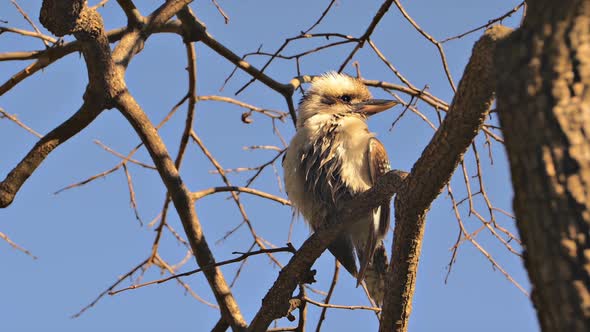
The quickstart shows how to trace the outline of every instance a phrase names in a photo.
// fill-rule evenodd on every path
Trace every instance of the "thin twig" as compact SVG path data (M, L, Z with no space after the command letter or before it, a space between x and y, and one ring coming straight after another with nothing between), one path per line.
M27 22L28 22L38 35L42 35L41 31L38 28L25 11L20 7L16 1L17 0L11 0L11 1L16 8L21 14ZM41 38L44 44L47 48L50 47L47 40L43 38Z
M229 17L224 11L221 7L216 0L212 0L212 2L215 6L220 14L221 14L224 19L225 24L228 24L229 22Z
M314 300L307 297L304 298L305 301L318 307L325 308L343 309L352 310L367 310L376 312L380 312L382 308L365 306L351 305L339 305L322 303Z
M123 164L123 169L126 176L130 198L130 203L133 210L136 218L141 226L143 226L143 222L139 214L139 213L135 196L135 192L133 186L131 175L128 169L126 164Z
M101 147L106 151L126 161L148 169L155 170L157 170L155 166L144 163L137 160L124 155L118 152L107 146L98 140L94 140L93 142Z
M442 44L452 40L459 39L474 32L484 29L496 23L501 21L506 18L509 17L519 10L519 9L525 5L525 1L522 1L520 4L513 8L509 11L501 16L498 17L490 20L485 24L484 24L472 29L458 35L457 35L443 39L443 40L439 42Z
M336 2L336 0L330 0L330 2L326 8L322 13L315 23L302 33L303 34L307 34L313 29L321 23L321 22L326 16L332 7Z
M38 257L34 255L28 250L20 246L14 242L5 234L1 232L0 233L0 239L2 239L6 242L12 247L17 250L20 251L34 259L37 259Z
M393 1L394 0L385 0L382 4L373 18L371 22L361 37L360 37L358 42L354 49L351 51L339 68L337 72L342 72L348 63L354 56L356 53L364 44L370 37L377 25L389 9Z
M206 196L221 192L238 192L251 194L257 196L271 200L275 201L284 205L291 205L290 201L271 194L254 189L246 187L232 186L227 186L223 187L215 187L199 191L192 194L192 200L196 201Z
M93 307L106 295L122 282L126 279L131 277L135 272L144 267L144 265L148 264L149 260L147 259L137 265L129 271L122 276L118 277L117 281L110 286L104 291L99 294L95 299L75 314L70 317L73 318L77 318L81 316L84 312Z
M337 259L333 260L335 261L334 271L332 279L328 293L325 298L324 300L324 304L329 304L331 298L338 280L339 275L340 265L339 261ZM323 321L324 322L327 312L328 307L323 307L316 327L316 332L320 332Z
M160 284L170 280L191 275L211 268L225 265L233 263L238 262L245 259L250 256L262 254L266 254L280 252L288 252L295 253L296 251L294 247L290 244L287 244L287 247L276 248L268 249L263 249L255 251L243 253L237 252L232 252L235 254L240 254L240 256L236 258L223 261L212 264L201 268L178 274L173 275L168 277L140 284L133 285L119 290L113 291L112 290L107 293L110 295L115 295L122 292L129 290L140 288L150 285L156 284Z
M399 10L409 23L424 37L434 45L435 45L439 53L445 73L453 92L457 91L455 84L452 78L444 50L443 49L442 44L435 39L429 34L420 27L406 11L405 9L398 0L393 0Z
M0 34L4 32L9 32L14 33L25 36L37 38L51 43L54 44L58 41L56 39L50 36L42 34L37 31L34 32L26 30L16 28L8 27L0 27Z
M4 109L0 108L0 118L6 118L13 122L30 133L34 135L40 139L43 135L34 130L26 125L22 122L14 115L7 113Z

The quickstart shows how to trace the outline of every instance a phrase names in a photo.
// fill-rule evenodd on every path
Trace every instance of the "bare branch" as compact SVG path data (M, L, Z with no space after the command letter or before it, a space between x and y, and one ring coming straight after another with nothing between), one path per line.
M179 176L178 171L167 152L165 146L149 120L131 95L124 93L117 99L117 106L133 126L137 133L141 138L155 163L179 215L195 256L200 266L205 266L216 263L203 235L200 223L193 207L189 192ZM245 322L219 268L205 270L205 275L214 293L223 315L227 319L232 321L231 325L235 328L245 327Z
M332 295L336 285L338 281L339 272L340 268L340 264L337 259L334 259L335 263L335 266L333 276L330 287L326 296L324 300L324 304L329 304ZM318 320L318 323L316 327L316 332L320 332L322 324L325 319L325 317L327 313L327 309L328 308L324 307L321 312L320 317Z
M342 72L348 63L354 56L359 49L364 46L364 44L370 37L377 25L383 17L390 7L394 0L385 0L382 4L373 18L371 22L364 33L359 39L359 41L355 47L351 52L346 58L338 70L338 72Z
M189 40L200 41L207 45L214 51L228 60L260 81L286 98L294 125L296 122L296 118L295 109L292 103L291 97L294 91L292 85L281 84L260 71L244 60L213 38L206 30L206 28L187 7L178 13L179 18L188 29L188 36Z
M22 247L14 242L5 234L1 232L0 233L0 239L4 240L7 243L13 248L19 251L20 251L34 259L36 259L38 258L34 255L28 250Z
M123 275L117 278L117 281L110 286L104 291L99 294L93 301L84 307L78 312L71 316L73 318L77 318L81 316L84 312L93 307L106 295L117 286L126 279L131 277L136 272L144 267L149 262L148 258L137 265L129 271Z
M396 226L394 230L394 241L392 252L391 266L396 266L388 274L386 281L386 293L381 317L380 331L407 331L416 279L416 275L420 254L425 223L425 215L431 204L447 183L484 121L492 103L494 90L493 55L497 41L503 38L510 33L510 29L499 26L488 30L480 40L475 44L472 55L459 86L459 90L453 100L448 114L414 166L403 187L395 200L395 214Z
M112 54L100 15L95 10L87 8L85 0L80 0L66 4L53 2L56 0L44 0L41 12L41 22L51 31L57 35L69 34L73 32L77 39L83 41L83 53L88 66L90 91L94 91L93 86L101 92L100 96L118 108L134 128L149 152L176 207L195 256L200 266L205 266L216 263L203 235L201 227L190 198L190 193L183 183L176 168L155 128L132 96L127 91L123 76L124 70L133 56L142 49L143 41L150 35L152 30L162 25L191 1L168 1L161 6L151 15L143 31L132 30L124 35ZM221 308L222 314L234 329L241 330L246 324L220 270L214 267L205 271L205 275ZM92 33L85 34L86 29L92 29ZM104 103L96 103L101 107ZM81 21L80 16L86 18Z
M198 96L196 100L203 101L215 101L224 102L236 105L267 116L281 120L285 118L289 114L284 112L275 110L263 109L235 99L229 97L221 96L209 95L207 96Z
M101 142L97 140L94 140L94 143L98 145L104 149L106 151L122 159L125 163L128 162L132 163L145 168L153 170L156 170L156 167L152 165L147 164L132 158L130 156L126 156L116 151L115 151Z
M196 192L192 194L192 199L195 201L212 194L222 192L239 192L251 194L257 196L275 201L284 205L291 205L290 201L265 192L260 191L255 189L245 187L229 186L224 187L216 187L203 190Z
M50 36L45 35L37 31L34 32L26 30L16 28L6 27L0 27L0 34L4 32L9 32L19 34L25 36L37 38L45 41L50 42L53 44L57 42L58 41L54 38Z
M302 33L305 34L307 34L308 33L321 23L321 22L326 16L332 7L336 2L336 0L330 0L330 2L326 8L322 13L315 23Z
M229 17L223 10L216 0L212 0L212 2L217 9L220 14L224 19L225 24L228 24L229 22Z
M44 136L39 133L25 124L20 121L15 115L12 115L6 112L4 109L0 108L0 118L6 118L13 122L30 133L40 138Z
M318 307L325 308L345 309L350 310L368 310L378 312L382 311L381 310L381 308L375 307L361 306L355 305L340 305L330 304L318 302L314 300L307 297L304 298L305 301L314 305Z
M39 140L29 152L13 170L9 172L5 179L0 184L0 208L5 208L11 204L21 187L37 168L53 150L82 130L94 120L102 112L102 101L92 98L87 94L88 99L84 103L80 109L71 117Z
M282 252L288 252L295 253L296 251L292 244L288 243L286 247L267 249L263 249L255 251L243 253L237 252L233 252L233 254L240 254L240 256L235 258L215 263L201 268L178 274L173 275L168 277L152 281L140 284L133 285L119 290L109 292L108 295L115 295L122 292L129 290L136 289L155 284L160 284L166 282L170 280L176 279L187 276L213 268L238 262L246 259L251 256L262 254Z
M512 9L504 14L496 18L490 20L485 24L481 25L477 27L455 36L449 37L439 42L442 44L452 40L460 39L470 34L483 29L487 28L496 23L500 22L506 18L511 16L515 13L521 8L525 6L526 1L522 1L522 2ZM524 12L523 15L524 17Z
M143 222L139 214L137 203L135 197L135 193L132 181L131 175L126 165L127 164L123 164L124 173L125 173L128 186L128 189L130 197L130 203L133 210L136 218L140 224L140 226L143 226Z
M57 45L42 51L22 52L12 54L8 53L0 54L0 60L8 60L16 58L39 59L13 76L0 86L0 96L7 92L19 83L44 68L56 61L67 55L81 50L82 43L78 40L61 45ZM151 29L151 33L160 32L165 32L183 34L178 22L170 22L168 23ZM117 28L106 33L110 43L112 43L120 40L126 32L126 28Z
M11 0L11 1L16 8L21 14L24 18L33 28L38 35L42 35L42 34L36 25L30 18L26 12L21 8L15 0ZM46 47L50 47L46 39L42 38L40 38L43 42Z
M254 228L237 193L234 191L230 191L231 196L243 218L243 222L240 224L245 223L248 227L249 230L257 245L262 249L267 249L261 237L257 233ZM231 183L225 174L221 166L194 131L191 131L191 136L205 155L215 167L218 173L227 187L233 187ZM282 267L281 263L271 254L273 253L267 253L268 256L277 266ZM230 232L225 238L226 238L234 232Z
M435 39L420 27L406 11L399 1L400 0L393 0L398 8L402 14L411 25L424 37L434 45L436 46L439 53L446 76L454 92L458 91L457 90L453 81L448 64L445 53L443 49L442 44Z
M128 26L131 27L135 27L139 25L143 20L143 18L141 14L134 4L133 1L129 0L117 0L118 4L122 8L126 15L128 20Z

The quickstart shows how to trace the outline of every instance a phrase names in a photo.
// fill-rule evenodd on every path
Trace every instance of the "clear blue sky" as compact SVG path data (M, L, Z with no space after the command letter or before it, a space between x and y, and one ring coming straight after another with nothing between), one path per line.
M152 228L138 224L131 209L125 176L121 170L85 186L54 195L55 190L115 166L120 160L92 142L97 139L124 155L139 142L132 129L116 110L106 111L84 131L54 151L23 187L11 207L0 210L0 230L39 257L36 261L0 241L0 260L3 272L0 284L0 317L5 331L142 331L210 330L220 316L217 311L193 299L175 281L106 297L78 319L69 318L117 279L148 256L154 233ZM410 327L410 331L538 331L538 327L531 302L469 242L462 245L447 284L444 278L459 229L445 191L434 203L428 217ZM210 1L195 1L191 6L215 38L239 55L256 50L262 44L263 50L273 52L284 40L309 27L330 1L219 1L231 20L227 26ZM0 106L39 132L46 133L79 109L87 80L82 56L73 53L22 83L0 98ZM149 39L143 52L132 60L126 78L131 91L154 123L159 121L187 91L186 58L181 38L173 35L155 35ZM282 145L272 131L269 120L257 114L249 126L239 121L243 110L227 104L204 102L198 104L194 128L224 168L256 166L271 158L275 152L242 150L245 145ZM372 37L381 50L416 87L428 85L431 92L449 103L453 96L434 46L418 35L393 5ZM516 0L498 2L478 0L428 1L402 1L411 16L438 40L460 33L503 14L520 2ZM388 130L401 107L372 118L368 124L388 149L394 168L409 170L431 137L433 130L411 113L405 116L392 131ZM224 242L216 241L242 220L234 204L224 193L198 202L196 209L217 261L233 258L232 251L246 251L253 241L245 226ZM252 257L232 290L248 322L252 318L279 271L263 256ZM234 66L202 45L197 43L198 95L231 95L250 78L240 71L222 91L218 91ZM260 235L280 247L286 242L292 210L256 197L242 197L249 216ZM339 1L315 32L338 32L360 37L382 1ZM490 165L482 136L477 139L488 194L497 207L511 211L512 192L504 148L493 143L494 165ZM157 173L130 164L141 217L148 222L160 212L165 192ZM38 139L5 119L0 119L0 177L4 177ZM222 184L195 144L191 144L181 173L189 188L194 191ZM378 321L370 311L329 310L324 331L375 331ZM510 253L492 236L484 231L476 238L523 287L530 288L521 260ZM314 75L337 68L353 46L349 45L301 59L302 73ZM479 32L444 45L455 82L459 81L475 40L483 33ZM236 98L260 107L286 110L283 98L256 82ZM356 55L364 77L398 83L395 77L366 46ZM368 304L363 292L343 270L332 302L338 304ZM41 41L5 33L0 36L0 52L43 49ZM185 106L160 132L171 153L175 156L186 110ZM0 2L0 24L30 30L30 26L7 0ZM312 286L326 291L332 276L333 259L327 252L316 263L318 283ZM114 0L100 10L108 29L124 26L126 19ZM160 254L172 263L183 259L186 250L166 234ZM296 75L294 62L277 61L266 72L283 83ZM282 196L272 169L268 168L252 187ZM185 279L203 299L215 301L202 274ZM3 83L29 62L0 62L0 79ZM298 248L310 233L301 219L296 221L292 242ZM37 23L42 1L18 1ZM460 172L451 181L458 199L466 196ZM467 229L474 231L482 224L461 207ZM286 50L285 55L309 48L317 41L303 41ZM294 134L290 120L277 125L287 140ZM241 186L251 173L230 174L231 182ZM435 112L421 101L417 107L436 123ZM153 10L152 1L136 1L144 15ZM309 314L310 329L314 329L320 311L312 307ZM146 281L161 277L160 271L152 267L142 278ZM514 231L513 221L498 214L500 224ZM174 211L169 217L172 228L183 229ZM221 268L230 281L238 265ZM466 158L470 176L475 174L473 157ZM248 58L255 66L261 66L267 58ZM518 24L520 14L503 22L511 26ZM150 163L146 151L141 151L135 158ZM476 205L484 217L489 217L481 200ZM389 97L384 91L373 90L376 97ZM181 271L197 267L193 259ZM290 255L276 255L285 263ZM293 325L282 319L280 326ZM309 294L321 302L321 295ZM353 66L344 71L354 74Z

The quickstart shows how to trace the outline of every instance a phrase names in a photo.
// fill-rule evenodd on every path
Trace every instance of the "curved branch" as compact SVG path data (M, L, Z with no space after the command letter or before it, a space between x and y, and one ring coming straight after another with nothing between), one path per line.
M481 128L492 103L494 90L494 75L493 56L497 42L509 34L511 30L505 27L498 26L488 30L474 46L473 52L450 108L448 114L414 166L403 187L395 199L395 225L391 264L394 268L388 274L386 282L386 290L380 326L380 331L407 331L416 279L416 275L420 254L425 223L425 216L431 204L448 182L466 150Z
M74 2L66 4L45 0L42 6L40 20L49 30L59 35L74 33L81 43L81 49L87 63L89 82L84 98L84 103L78 112L42 138L38 142L21 161L7 176L0 184L0 208L4 208L11 204L16 194L24 183L51 152L58 146L82 130L95 119L106 106L107 102L106 94L109 90L111 95L117 94L120 87L109 89L109 85L114 84L112 74L114 67L107 62L101 60L98 55L105 53L110 56L109 42L104 31L100 17L95 11L88 10L83 1ZM85 20L76 21L77 16L85 16ZM84 4L81 10L76 6ZM60 19L63 15L67 19ZM73 21L67 20L73 17Z
M24 158L19 163L6 177L0 184L0 208L4 208L10 205L14 199L17 193L25 182L52 151L60 145L78 133L91 123L101 112L103 108L100 102L93 99L86 101L80 109L74 115L40 139Z

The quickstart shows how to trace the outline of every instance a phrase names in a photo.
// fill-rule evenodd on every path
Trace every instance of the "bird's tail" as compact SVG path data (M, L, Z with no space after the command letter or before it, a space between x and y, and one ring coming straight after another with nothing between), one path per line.
M364 280L370 296L376 304L377 306L382 307L385 289L385 280L389 265L386 251L382 240L377 246L371 263L368 266L365 273Z

